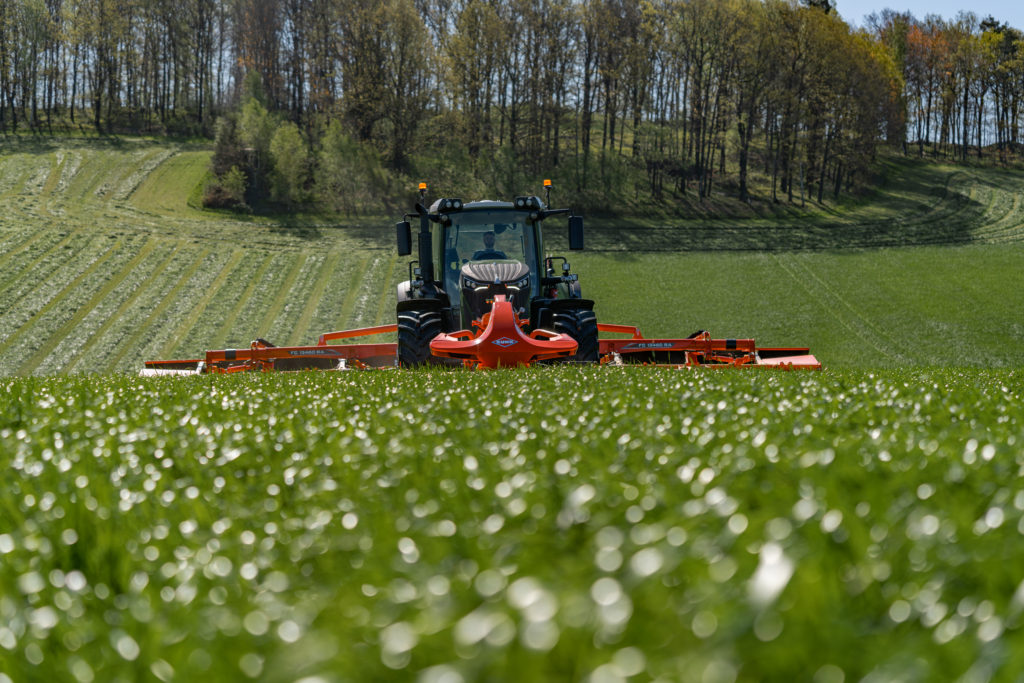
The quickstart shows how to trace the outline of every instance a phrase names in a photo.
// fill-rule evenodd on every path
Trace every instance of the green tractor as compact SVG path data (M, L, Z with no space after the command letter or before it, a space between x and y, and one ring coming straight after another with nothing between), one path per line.
M412 231L409 218L418 218L417 260L409 263L409 279L397 286L398 363L402 368L430 364L460 363L456 357L443 358L431 352L431 341L443 334L480 327L498 294L509 300L523 332L546 331L569 337L577 342L575 353L561 358L582 363L599 361L598 327L592 300L583 298L578 280L565 257L548 255L544 248L542 224L547 218L568 213L568 241L570 250L583 250L583 216L572 215L571 209L549 209L538 196L520 196L511 201L463 201L457 198L438 198L428 209L418 202L415 214L407 215L397 225L398 255L405 256L412 254ZM502 337L491 342L500 346L517 344L514 338ZM425 185L420 186L421 201L425 193Z

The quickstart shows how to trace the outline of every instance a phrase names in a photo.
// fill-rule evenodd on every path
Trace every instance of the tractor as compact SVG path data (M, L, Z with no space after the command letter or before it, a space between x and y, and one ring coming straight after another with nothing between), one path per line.
M565 257L548 255L544 248L542 223L551 217L568 214L568 247L573 252L584 248L583 218L566 209L548 209L551 183L545 180L545 201L534 195L517 196L511 201L464 201L458 198L440 198L425 209L426 185L421 182L414 214L406 214L396 227L398 255L413 254L412 219L419 221L416 259L408 264L409 278L397 286L396 324L323 333L313 345L279 347L259 337L246 349L208 350L203 358L145 361L142 375L221 373L252 371L335 370L449 365L474 369L554 363L621 365L657 365L670 367L820 369L821 365L806 347L757 347L753 339L716 339L703 329L685 338L649 339L635 326L597 322L593 301L582 296L579 280ZM383 334L397 334L397 342L351 343L347 340ZM600 331L621 336L599 338Z
M551 217L568 214L568 249L575 251L584 248L583 218L566 209L551 209L537 196L519 196L510 201L464 201L458 198L439 198L427 209L417 202L416 212L397 224L398 255L409 256L413 248L411 218L418 219L417 260L409 262L409 279L397 286L397 358L400 367L415 367L427 364L457 364L480 356L444 349L442 344L430 345L441 335L469 329L490 314L496 297L503 297L520 323L516 325L524 335L505 334L489 342L505 351L521 343L521 337L536 332L535 352L518 361L528 363L546 356L577 362L597 362L599 358L598 326L593 301L582 297L579 281L566 257L548 255L544 247L542 224ZM569 354L564 345L557 350L551 342L559 337L574 340L577 348ZM421 201L427 188L421 183ZM552 184L545 180L548 197Z

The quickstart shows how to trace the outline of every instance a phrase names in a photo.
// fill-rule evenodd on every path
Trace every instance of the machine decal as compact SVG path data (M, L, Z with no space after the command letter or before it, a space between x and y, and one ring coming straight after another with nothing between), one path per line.
M622 350L626 351L630 350L651 349L671 349L677 345L673 342L644 342L640 343L632 343L624 346Z
M337 351L329 349L300 349L296 350L292 350L288 351L289 355L294 356L325 356L336 357L339 355Z

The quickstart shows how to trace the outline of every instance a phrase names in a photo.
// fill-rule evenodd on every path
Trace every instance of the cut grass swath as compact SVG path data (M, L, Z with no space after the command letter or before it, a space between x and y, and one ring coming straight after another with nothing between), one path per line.
M191 308L188 314L177 327L179 330L190 331L208 314L208 308L213 301L223 294L222 290L229 279L246 255L245 249L235 249L230 252L230 258L219 271L216 277L203 293L201 298ZM172 337L160 351L160 357L171 356L182 346L180 337Z
M65 351L68 358L75 354L77 350L85 346L90 336L88 326L82 325L86 317L100 311L100 307L109 307L115 291L138 266L145 259L154 251L157 245L155 240L147 239L131 260L126 263L87 301L74 307L76 312L46 338L31 356L20 365L20 373L33 374L47 358L62 346L71 346ZM51 364L50 370L58 370L67 363L58 358L56 368Z
M79 371L112 372L115 368L107 364L106 360L134 330L132 322L141 313L157 303L149 300L147 296L152 290L153 282L160 279L161 275L174 258L181 245L164 255L146 260L143 266L137 269L141 279L121 304L99 327L89 340L84 343L65 370L67 372Z

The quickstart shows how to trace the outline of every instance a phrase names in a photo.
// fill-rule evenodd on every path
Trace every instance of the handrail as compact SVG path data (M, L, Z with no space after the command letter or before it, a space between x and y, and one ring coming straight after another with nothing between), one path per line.
M325 333L320 335L317 345L322 346L326 345L331 341L358 337L397 332L398 327L397 324L384 325Z

